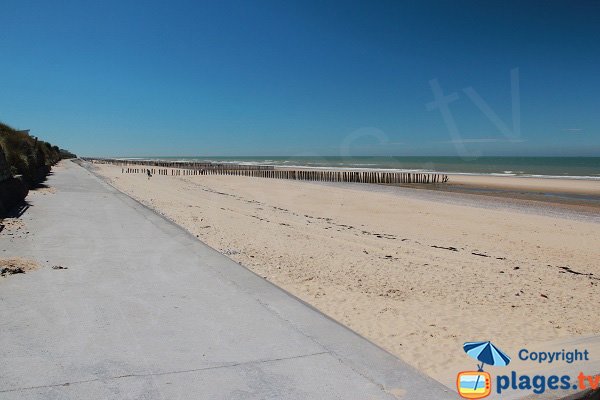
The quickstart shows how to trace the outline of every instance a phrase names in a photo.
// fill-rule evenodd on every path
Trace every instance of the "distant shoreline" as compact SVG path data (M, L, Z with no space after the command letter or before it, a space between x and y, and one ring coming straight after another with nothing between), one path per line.
M553 176L533 176L509 174L483 173L448 173L448 182L439 183L417 184L414 188L442 192L451 192L524 201L534 201L540 203L566 206L583 212L596 214L600 209L600 177L578 177L587 179L577 179L577 177ZM248 163L229 161L225 162L216 160L149 158L122 158L118 159L103 159L109 162L141 164L146 165L146 161L150 165L166 162L174 168L183 169L194 169L209 168L210 163L221 169L225 169L231 164L232 169L247 168L255 169L264 167L277 171L294 171L345 172L368 172L416 175L432 173L422 169L357 168L328 166L280 165L254 162ZM381 182L369 182L369 184L379 184L412 187L413 183L392 183L395 181L385 181ZM431 169L436 174L441 174Z
M520 200L532 200L540 202L582 207L591 210L600 210L600 182L593 180L561 178L556 178L509 176L463 175L449 174L449 182L445 185L434 188L444 191L465 193L469 194L508 198Z
M203 162L210 162L243 165L264 165L284 169L329 170L337 171L342 170L351 171L433 173L461 176L486 176L517 177L600 181L600 157L481 157L474 159L466 160L460 157L370 157L366 156L352 157L331 156L317 157L267 157L158 157L115 157L122 160L151 160Z
M459 193L508 198L519 200L532 200L540 202L566 205L571 206L583 206L586 211L600 211L600 178L582 179L570 177L526 176L487 174L440 172L434 171L438 173L448 175L449 179L447 183L436 185L420 185L402 184L398 186L413 187L417 189ZM276 167L276 169L293 169L289 167ZM427 173L430 171L415 171L419 173ZM292 168L296 169L314 169L312 168ZM318 170L329 170L330 168L322 168ZM342 167L336 170L347 170ZM403 172L416 172L404 170Z

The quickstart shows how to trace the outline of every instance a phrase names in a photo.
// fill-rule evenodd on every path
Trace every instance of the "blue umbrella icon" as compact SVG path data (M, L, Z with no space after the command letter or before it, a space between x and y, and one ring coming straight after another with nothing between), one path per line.
M483 370L483 365L486 364L496 366L505 366L509 364L511 360L509 356L508 356L489 341L485 341L483 342L466 342L463 346L464 351L470 356L483 363L479 367L478 365L479 370Z
M495 366L505 366L509 364L511 360L509 356L508 356L489 341L482 342L466 342L463 346L464 351L470 356L476 359L483 364L478 365L478 370L483 371L484 364ZM476 388L480 377L478 377L475 386Z

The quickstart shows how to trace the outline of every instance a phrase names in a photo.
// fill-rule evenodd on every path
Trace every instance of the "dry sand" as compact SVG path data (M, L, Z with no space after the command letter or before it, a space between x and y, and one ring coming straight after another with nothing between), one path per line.
M600 281L600 224L594 221L531 214L512 209L445 202L413 194L406 196L402 193L412 189L394 188L397 193L365 190L365 185L325 185L306 182L227 176L155 176L149 180L142 174L121 174L121 167L98 165L98 172L118 188L183 226L200 239L277 285L282 287L391 352L444 383L450 382L458 370L474 367L474 363L462 352L462 342L474 340L491 340L507 352L514 352L525 344L579 335L600 333L597 298Z
M28 272L39 268L39 264L35 261L19 257L11 257L13 258L0 259L0 278L8 277L9 276L19 274L23 274Z

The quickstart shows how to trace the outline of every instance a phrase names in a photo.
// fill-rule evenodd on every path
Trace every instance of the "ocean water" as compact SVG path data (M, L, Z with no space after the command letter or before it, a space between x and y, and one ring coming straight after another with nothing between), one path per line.
M253 165L272 165L282 167L298 167L320 169L372 169L384 171L409 171L438 172L468 174L487 174L509 176L521 176L582 179L600 180L600 157L482 157L471 159L464 159L460 157L384 157L380 156L346 157L329 156L323 157L292 157L274 156L272 157L143 157L147 159L202 161L239 163Z

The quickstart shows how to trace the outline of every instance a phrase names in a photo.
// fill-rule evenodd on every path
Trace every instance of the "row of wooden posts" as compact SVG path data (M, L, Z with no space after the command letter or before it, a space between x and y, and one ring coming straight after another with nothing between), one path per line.
M343 182L371 183L380 184L415 183L431 184L432 183L444 183L448 181L447 175L431 173L387 172L351 171L326 171L304 170L253 170L233 169L229 170L223 169L182 169L140 168L122 167L122 173L140 173L147 174L149 170L152 175L190 176L201 175L224 175L284 179L314 181Z
M249 165L229 163L200 162L184 161L172 161L150 160L129 160L109 159L87 158L82 158L87 162L109 164L121 166L133 166L158 167L182 169L211 169L234 170L274 170L275 166L261 165Z
M131 168L122 168L122 173L131 174L139 173L147 175L149 170L151 175L175 176L186 175L207 175L204 173L200 173L204 170L193 170L175 169L171 169L139 168Z

